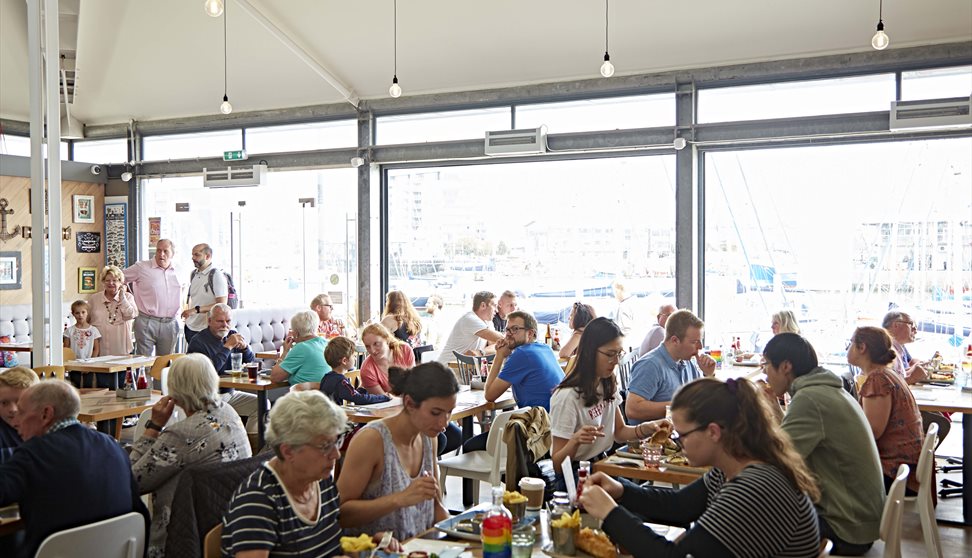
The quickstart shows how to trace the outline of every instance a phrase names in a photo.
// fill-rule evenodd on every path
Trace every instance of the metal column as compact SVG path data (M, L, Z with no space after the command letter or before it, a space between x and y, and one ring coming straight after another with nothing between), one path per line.
M62 301L64 288L62 277L64 263L63 258L61 207L62 203L61 167L60 154L60 94L58 90L60 81L59 64L59 27L58 8L59 0L46 0L44 5L46 100L48 151L47 167L49 202L49 264L50 276L49 281L50 335L50 363L54 365L63 365L63 346L60 340L63 305Z
M35 367L47 364L45 341L47 339L45 322L46 306L44 297L45 291L45 204L45 193L44 168L42 154L42 141L44 130L43 100L44 96L42 68L43 68L41 39L42 35L41 0L28 0L28 79L30 118L31 157L30 161L31 195L31 241L32 271L31 276L32 310L31 337L33 341L32 362Z

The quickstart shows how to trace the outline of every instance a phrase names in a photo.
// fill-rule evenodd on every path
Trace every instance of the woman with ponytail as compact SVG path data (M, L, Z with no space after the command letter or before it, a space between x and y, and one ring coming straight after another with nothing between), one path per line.
M923 439L922 419L915 400L903 377L895 373L892 367L897 356L890 336L885 329L877 327L861 327L854 331L847 353L848 363L861 368L865 379L859 390L860 401L876 442L883 472L886 489L890 488L895 472L900 464L908 464L911 469L906 492L910 495L917 493L918 487L916 472Z
M405 540L430 529L435 523L449 517L442 503L436 455L437 436L445 430L456 403L459 387L454 373L447 367L437 362L429 362L408 370L392 367L388 372L392 395L401 396L403 408L397 415L369 423L357 433L350 443L338 482L340 498L340 522L351 534L393 531L396 539Z
M680 491L667 488L642 487L625 480L619 482L602 473L595 473L586 484L580 501L593 516L603 520L602 529L617 543L633 552L634 557L680 557L690 554L696 558L731 556L813 558L819 554L819 532L813 504L820 494L813 477L787 436L777 428L765 397L749 380L730 380L724 383L714 378L703 378L684 385L672 400L672 419L678 441L691 465L713 467L703 477ZM676 541L669 541L641 523L645 521L692 527Z

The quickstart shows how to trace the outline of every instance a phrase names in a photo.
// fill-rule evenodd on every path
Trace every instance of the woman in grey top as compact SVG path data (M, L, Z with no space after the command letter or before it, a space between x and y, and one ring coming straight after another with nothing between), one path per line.
M233 461L250 457L251 451L245 429L237 412L230 406L222 402L218 394L218 377L210 360L201 354L191 354L174 361L168 377L170 395L162 397L152 408L151 417L142 435L135 443L130 457L133 465L133 473L142 493L154 492L151 532L148 556L153 558L164 556L165 540L172 502L181 472L186 468L196 464ZM176 404L185 411L186 419L168 425Z
M392 417L370 423L355 435L347 451L338 484L341 501L341 525L353 533L369 533L391 530L399 540L405 540L430 528L436 522L447 518L448 514L441 501L441 492L438 482L437 435L445 430L456 403L459 389L454 373L440 362L429 362L408 370L392 367L389 371L389 380L393 394L402 398L403 410Z

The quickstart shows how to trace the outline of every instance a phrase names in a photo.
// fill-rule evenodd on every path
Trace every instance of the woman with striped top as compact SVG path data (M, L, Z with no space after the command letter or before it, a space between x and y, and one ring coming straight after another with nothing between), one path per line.
M331 475L343 441L346 418L345 412L320 391L303 391L290 393L280 398L273 407L266 436L275 456L251 474L234 493L223 519L222 555L237 558L270 558L293 556L325 558L341 554L338 494ZM397 542L392 545L394 550L399 548Z
M672 419L680 445L692 466L712 466L702 478L680 491L664 488L644 488L624 480L619 482L602 473L596 473L587 481L581 500L587 511L603 521L603 530L617 543L632 552L635 557L682 557L690 554L696 558L719 557L767 557L812 558L819 554L819 538L817 520L812 501L818 499L819 491L811 474L787 437L774 426L768 404L748 380L722 382L713 378L703 378L682 386L672 401ZM645 521L692 527L676 541L669 541L641 523Z

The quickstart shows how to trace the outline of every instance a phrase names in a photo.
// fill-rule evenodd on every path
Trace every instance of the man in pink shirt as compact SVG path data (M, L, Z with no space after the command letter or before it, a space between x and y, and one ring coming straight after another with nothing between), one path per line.
M167 239L160 239L157 244L155 258L151 260L140 261L124 270L125 280L133 285L132 291L139 313L134 322L134 332L137 354L151 356L154 352L158 356L174 353L179 331L177 316L180 310L181 286L176 272L172 265L174 250L172 242Z

